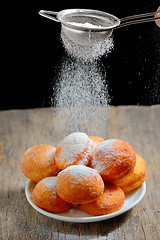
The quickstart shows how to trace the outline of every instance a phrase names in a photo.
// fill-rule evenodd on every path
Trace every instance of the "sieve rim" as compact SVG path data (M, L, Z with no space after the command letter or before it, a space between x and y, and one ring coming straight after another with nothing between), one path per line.
M61 22L64 25L72 29L84 31L100 31L98 32L110 30L115 28L120 25L120 19L117 17L109 13L97 10L89 9L65 9L60 11L59 11L56 16L57 20ZM100 26L90 27L75 25L73 23L67 22L64 18L66 19L68 14L68 17L71 17L74 13L74 17L75 16L79 14L86 14L83 16L91 15L91 14L95 16L103 18L105 21L105 18L108 19L114 23L110 26L106 26L98 27Z

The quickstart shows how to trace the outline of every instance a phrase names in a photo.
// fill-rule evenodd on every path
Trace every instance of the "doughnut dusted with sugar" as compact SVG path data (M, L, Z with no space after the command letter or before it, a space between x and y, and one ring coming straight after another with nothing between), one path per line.
M60 198L57 194L56 191L57 177L48 177L46 178L45 178L39 182L37 184L32 193L33 202L39 207L49 212L55 213L64 211L72 207L72 204L69 203Z
M101 194L104 190L104 183L101 177L96 170L90 168L85 166L79 165L74 165L69 167L68 167L60 172L57 177L57 194L63 199L68 202L75 204L86 203L91 202L97 199Z
M130 144L124 141L115 139L109 139L105 141L99 144L98 144L93 153L92 159L91 162L91 167L97 171L102 177L104 181L111 183L117 183L121 181L128 176L134 171L134 169L136 162L136 153Z
M142 185L143 181L144 182L146 178L146 164L143 158L137 154L136 157L136 164L134 170L134 171L131 175L126 178L121 182L118 184L122 190L126 193L127 193L137 188Z
M69 135L62 140L58 146L55 153L55 161L59 169L63 170L64 169L69 166L74 165L87 165L92 155L93 142L85 133L77 132Z
M26 151L23 155L21 161L21 169L24 175L28 178L33 181L38 182L44 178L47 177L51 176L55 176L58 174L59 170L55 162L55 154L56 148L52 146L48 145L41 144L32 147L27 150Z
M121 209L124 204L125 196L125 195L122 189L119 187L115 185L106 185L103 193L94 201L90 203L84 204L80 204L79 208L83 211L91 215L92 215L96 216L109 214L117 211Z

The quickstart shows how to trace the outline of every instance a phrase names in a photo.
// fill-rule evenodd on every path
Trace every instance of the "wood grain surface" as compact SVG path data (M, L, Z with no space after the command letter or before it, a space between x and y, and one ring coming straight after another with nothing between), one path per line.
M146 239L150 240L155 239L160 239L160 105L150 106L151 107L133 106L126 106L110 107L110 115L108 123L105 127L105 131L106 138L118 138L129 142L140 155L145 159L147 166L147 177L146 181L147 187L147 191L145 196L141 202L131 210L124 214L109 220L93 223L68 223L55 220L42 215L34 210L29 204L26 199L24 191L26 179L21 172L20 167L20 163L21 157L26 149L31 146L42 143L46 144L57 145L61 139L58 138L58 131L55 127L56 116L56 112L52 109L9 110L0 112L0 206L0 215L1 219L0 232L0 238L5 240L9 239L13 240L24 239L62 239L73 240L84 239L88 240L99 239L119 240L124 239L132 240L134 239L139 240Z

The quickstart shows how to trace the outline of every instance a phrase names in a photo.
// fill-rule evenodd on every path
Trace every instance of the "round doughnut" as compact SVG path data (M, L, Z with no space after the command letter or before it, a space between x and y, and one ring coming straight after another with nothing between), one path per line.
M57 194L56 191L57 177L48 177L46 178L45 178L39 182L37 184L32 193L33 202L39 207L49 212L54 212L52 213L60 212L64 211L72 207L72 204L69 203L60 198Z
M103 192L104 188L104 183L101 177L96 170L90 168L82 165L74 165L69 167L68 167L60 172L57 177L57 193L60 197L66 201L74 204L87 203L95 200Z
M85 133L77 132L69 135L62 140L58 146L55 153L55 160L58 167L58 168L62 170L69 166L74 165L87 165L92 155L92 153L93 141L89 139L89 138Z
M38 182L44 178L47 177L51 176L55 176L58 174L59 170L56 164L55 165L55 160L54 160L56 148L52 146L48 145L40 144L42 145L37 145L30 148L23 154L21 161L21 169L24 175L28 178L33 181Z
M104 181L111 183L117 183L131 174L134 170L134 169L136 162L136 153L130 144L124 141L115 139L109 139L105 141L99 144L98 144L93 153L92 159L91 162L91 167L97 171L102 177Z
M121 209L124 204L125 195L124 194L123 190L119 187L115 185L106 185L103 193L94 201L90 203L84 204L80 204L79 209L91 215L97 216L100 215L104 215L112 213L117 211Z
M137 188L145 181L146 177L146 164L143 158L137 154L136 157L136 164L134 170L134 171L131 175L126 178L121 182L118 184L122 190L126 193L130 192L131 191L136 188Z

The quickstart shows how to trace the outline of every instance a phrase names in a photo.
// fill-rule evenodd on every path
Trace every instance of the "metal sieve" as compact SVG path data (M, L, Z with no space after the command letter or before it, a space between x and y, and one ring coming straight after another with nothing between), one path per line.
M71 40L76 43L82 45L92 45L103 41L110 36L113 30L122 27L129 25L147 22L154 21L157 19L160 19L160 17L155 17L156 12L142 14L130 16L123 18L119 19L119 18L111 14L104 12L96 10L88 9L66 9L68 10L63 10L59 12L48 11L44 10L40 10L39 13L42 16L61 23L62 25L62 30L65 35Z

